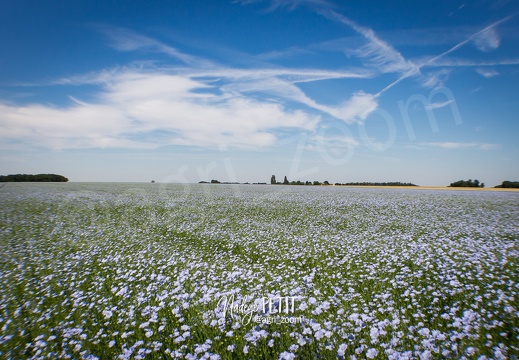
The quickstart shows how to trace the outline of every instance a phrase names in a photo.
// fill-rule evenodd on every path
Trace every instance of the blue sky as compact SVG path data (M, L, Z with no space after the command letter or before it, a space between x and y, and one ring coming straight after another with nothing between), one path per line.
M506 180L519 180L519 85L519 3L515 1L325 1L321 0L221 1L1 1L0 5L0 173L59 173L75 181L130 181L195 182L202 180L268 182L273 173L280 179L340 182L361 181L400 181L428 185L445 185L460 179L476 178L492 187Z

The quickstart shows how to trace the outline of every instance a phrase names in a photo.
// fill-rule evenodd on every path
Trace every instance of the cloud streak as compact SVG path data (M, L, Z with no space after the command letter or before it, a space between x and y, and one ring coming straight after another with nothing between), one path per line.
M139 50L148 51L153 51L165 54L179 60L186 65L200 67L210 67L214 66L214 63L205 59L186 54L171 46L165 44L159 41L127 29L103 25L105 26L98 26L98 28L109 40L112 47L117 50L122 51L135 51Z
M465 143L467 142L427 142L425 143L421 143L422 146L436 147L444 149L454 150L461 149L468 149L489 150L493 150L502 147L498 144L483 143L471 142Z
M449 100L442 102L432 103L426 106L426 107L428 110L432 110L442 108L447 106L454 102L454 100Z
M211 94L212 87L208 84L185 77L160 73L141 73L128 71L114 75L104 86L97 103L89 103L75 99L70 107L64 108L38 104L19 106L0 104L0 142L5 146L12 143L13 139L34 146L54 149L87 148L152 148L169 145L205 146L214 147L225 145L232 147L255 149L273 145L278 140L274 130L285 129L296 129L300 131L313 131L320 120L319 116L307 114L299 110L289 111L279 104L262 102L249 98Z
M500 73L493 69L478 68L477 70L476 68L476 72L486 78L490 78L496 76L500 75L498 74Z
M334 71L315 69L298 69L274 68L263 67L263 68L244 69L224 67L219 64L185 54L170 46L158 41L124 29L114 28L109 28L110 32L103 30L110 38L114 47L125 51L143 49L149 49L161 52L184 62L189 67L176 69L175 71L191 78L204 78L224 80L228 82L219 89L231 96L243 96L248 93L264 93L274 95L283 99L300 103L308 107L349 123L356 122L365 119L366 110L358 110L359 98L358 94L354 94L350 99L337 106L319 104L304 93L296 84L310 82L333 79L360 78L369 78L374 75L371 71L364 69ZM274 2L271 11L281 7L287 7L291 9L304 4L299 1L289 2L281 1L278 3ZM329 8L329 4L325 1L317 0L310 0L303 3L315 7ZM371 108L373 103L364 102ZM345 108L351 103L352 109ZM244 3L251 3L251 1L245 1Z
M330 9L319 10L319 13L329 19L346 25L350 27L359 34L363 36L369 42L355 52L358 56L367 60L368 64L377 68L383 72L406 72L416 67L414 64L408 61L395 49L391 45L379 38L373 30L369 28L360 25L347 17L342 15L335 11Z
M361 123L377 110L380 96L400 82L409 77L420 77L424 86L435 87L446 81L450 71L445 69L422 73L422 69L428 67L469 66L485 67L493 65L445 58L450 54L469 43L473 43L480 51L489 52L500 47L500 39L495 27L512 17L504 18L473 34L441 54L419 61L406 59L400 52L370 29L337 12L326 0L273 0L268 11L284 8L290 10L303 6L311 7L314 12L334 22L345 25L357 33L356 39L364 44L351 53L362 61L364 68L343 68L339 70L330 70L306 68L287 68L261 62L262 56L258 56L257 63L247 68L225 66L202 57L190 55L166 43L127 29L99 25L99 30L107 37L113 49L123 52L142 52L163 54L174 60L167 66L141 64L133 66L105 70L56 80L50 85L97 85L98 89L90 103L78 97L70 97L71 105L64 107L42 104L31 104L20 106L0 102L0 143L5 147L21 142L35 146L56 149L97 147L149 148L170 145L205 146L216 147L222 145L240 148L261 148L274 145L278 140L279 130L293 130L315 132L324 117L332 117L348 124ZM332 104L322 103L304 91L302 84L337 79L371 79L383 73L396 73L399 77L374 95L354 88L339 102ZM456 143L431 143L427 145L445 148L490 148L492 144ZM476 69L484 77L496 76L496 72ZM448 101L429 105L434 109L450 105ZM275 58L279 53L263 54L263 59ZM288 53L299 53L305 49L293 48ZM519 60L510 60L510 64L517 64ZM242 4L256 2L244 0Z
M105 70L59 79L48 84L69 86L96 85L99 89L90 103L77 97L69 97L72 103L65 108L44 104L14 105L0 102L0 143L4 148L19 143L53 149L90 148L154 148L159 146L176 145L217 147L223 145L230 147L254 149L272 146L278 141L278 132L283 129L314 132L324 113L349 123L361 121L366 118L366 109L377 107L375 101L365 94L357 93L349 100L337 105L320 104L303 92L296 84L333 79L370 78L373 72L363 69L339 70L297 69L277 67L233 68L199 57L192 56L152 38L124 29L104 26L99 28L109 39L111 46L120 51L138 51L162 53L178 61L178 66L159 67L155 64L148 66L144 64ZM303 104L307 110L291 110L291 103ZM266 100L257 93L266 94L274 98Z
M378 97L388 90L408 77L416 73L423 67L434 63L440 59L457 50L472 41L477 41L482 38L488 39L489 35L486 35L493 30L499 25L511 19L516 14L514 14L497 21L477 32L476 32L466 39L458 43L442 53L427 60L410 70L398 79L387 86L380 91L374 96ZM489 40L485 42L489 43Z

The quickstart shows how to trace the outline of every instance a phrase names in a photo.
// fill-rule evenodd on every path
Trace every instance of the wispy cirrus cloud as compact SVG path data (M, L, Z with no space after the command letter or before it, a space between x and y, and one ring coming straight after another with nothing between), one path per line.
M256 68L234 68L224 67L219 64L185 54L161 42L124 29L111 29L109 35L116 47L121 50L152 49L181 60L190 66L175 70L189 77L196 78L225 79L226 83L220 87L220 90L233 96L243 95L247 93L260 92L274 95L292 101L298 102L311 108L320 111L349 123L365 119L365 110L358 111L359 98L356 94L348 101L336 106L324 105L318 103L306 95L296 84L300 83L334 79L357 78L369 78L373 73L365 69L334 71L315 69L301 69L269 68L264 67ZM272 10L282 6L290 8L304 3L298 1L290 2L280 1ZM328 8L328 3L324 1L308 1L304 4L315 6L320 6ZM346 108L349 104L353 105L351 109Z
M14 105L0 102L0 141L4 144L11 144L19 140L33 145L58 149L90 147L154 147L168 145L218 146L223 144L243 148L259 148L276 144L279 129L287 129L314 132L324 115L343 120L346 124L361 123L378 108L378 97L406 78L414 77L420 79L423 86L434 87L444 83L450 71L446 69L422 71L426 67L447 67L450 60L445 57L468 43L474 43L482 52L499 48L500 40L496 27L507 19L501 20L466 38L439 55L424 58L419 61L406 59L396 48L370 28L362 25L337 12L329 2L321 0L271 0L267 12L283 8L292 10L303 5L332 21L345 25L356 33L355 46L349 53L360 59L364 67L332 70L305 68L286 68L264 62L279 55L275 52L260 55L257 62L238 68L189 54L167 43L127 29L108 26L99 27L113 48L122 52L140 52L164 54L175 60L165 67L159 63L111 69L55 80L51 85L72 85L95 84L99 88L90 102L71 96L71 105L64 107L42 104ZM335 79L370 79L382 74L395 73L399 78L374 95L358 89L349 90L342 100L332 104L320 102L304 91L300 84ZM432 145L447 148L464 147L461 143L439 143ZM290 48L287 53L305 53L299 48ZM465 147L484 147L492 144L471 144ZM447 106L447 103L430 104L436 108ZM257 1L245 0L239 2L246 4Z
M435 88L443 86L447 82L450 72L450 70L446 69L441 69L441 70L425 72L422 78L421 84L426 87L429 88Z
M179 60L185 64L190 66L203 67L209 67L214 66L213 62L194 56L185 53L177 49L162 42L144 35L140 34L128 29L104 25L98 25L97 27L109 40L111 46L115 49L121 51L137 51L135 50L151 51L163 53Z
M137 65L97 71L91 73L66 77L52 81L45 85L97 85L98 89L89 102L77 97L70 97L71 103L65 107L43 104L14 105L0 102L0 142L3 147L18 143L55 149L101 147L106 148L150 148L169 145L205 146L214 147L222 145L250 149L271 146L278 141L278 132L283 129L313 132L324 114L343 120L349 123L365 119L365 105L373 106L374 101L364 94L356 94L348 101L334 105L318 103L299 88L298 84L332 79L369 78L373 73L365 69L335 70L273 67L266 66L247 68L231 67L188 54L160 41L129 30L111 27L101 27L101 31L108 37L112 47L119 51L159 52L179 61L175 66L148 65L141 63ZM306 105L306 110L292 110L291 102ZM259 93L270 95L273 99L255 95Z
M448 101L432 103L426 106L426 109L431 110L442 108L447 106L454 102L454 100L446 100Z
M56 149L97 147L106 148L151 148L168 145L209 146L225 146L251 149L272 146L277 140L276 131L283 129L314 131L321 117L299 110L289 111L280 103L259 100L246 94L257 92L267 93L284 99L301 103L311 108L348 121L363 119L362 111L357 110L357 101L351 104L351 110L344 104L336 107L319 104L306 95L294 84L328 79L369 77L367 71L332 71L316 69L290 69L274 68L242 69L230 68L189 56L157 41L133 32L111 31L118 34L116 48L125 51L144 50L158 51L183 61L187 66L159 69L137 69L132 67L113 69L59 79L53 84L66 85L96 84L102 88L93 104L71 97L72 104L64 108L39 104L20 106L1 104L0 140L4 146L15 140L34 146Z
M421 68L434 64L441 59L461 48L470 42L475 41L482 36L498 26L503 23L509 20L516 15L514 14L496 21L481 30L474 33L470 36L464 40L458 43L447 50L437 55L426 60L419 64L414 68L410 70L399 78L384 88L376 94L377 97L381 95L405 79L420 71Z
M379 38L375 32L371 29L360 25L347 17L342 15L337 12L329 9L319 11L322 15L332 20L346 25L350 27L359 34L363 36L368 42L355 52L358 56L366 60L369 65L376 67L383 72L405 72L416 67L413 63L405 59L400 52L395 49L387 42Z
M498 66L519 65L519 59L504 59L492 61L477 61L466 59L454 58L450 58L440 59L433 62L429 62L426 67L489 67Z
M290 11L294 10L300 7L307 6L313 8L313 9L318 8L330 9L335 7L333 4L326 0L269 0L268 2L270 3L269 7L263 11L268 12L274 11L280 9L287 9ZM236 3L240 3L244 5L263 2L266 0L235 0Z
M500 38L495 27L487 27L482 31L478 33L473 37L473 41L476 47L480 50L484 52L489 52L494 50L498 48L500 44Z
M207 146L214 147L222 145L241 148L260 148L272 145L278 140L273 130L282 129L314 130L321 118L316 115L311 115L299 110L289 111L279 104L263 102L243 97L231 97L211 93L212 87L208 84L185 77L160 73L142 73L126 71L114 75L110 78L103 74L104 85L96 103L88 103L74 98L70 106L63 108L39 104L20 106L0 104L0 142L4 145L12 143L13 139L32 146L56 149L101 147L106 148L120 147L125 148L152 148L168 145Z
M293 9L301 5L308 5L312 10L330 20L340 23L349 27L367 40L367 44L351 52L356 56L364 60L365 64L369 67L376 68L376 72L391 73L404 73L406 77L419 73L419 68L411 62L407 60L395 49L390 44L379 38L375 32L371 29L361 25L334 10L334 7L325 1L313 0L306 1L286 0L270 0L270 11L285 7ZM362 91L359 91L353 94L351 98L344 102L342 106L334 108L325 107L320 109L335 117L349 123L364 121L378 106L376 99L379 95L368 94ZM242 0L241 3L248 4L254 2L263 2L263 0Z
M499 72L495 71L497 70L491 69L480 68L476 69L476 72L483 76L483 77L488 78L494 77L499 75Z
M491 150L498 149L502 146L498 144L483 143L473 142L425 142L420 145L431 147L436 147L440 148L453 150L460 149L470 149L487 150Z

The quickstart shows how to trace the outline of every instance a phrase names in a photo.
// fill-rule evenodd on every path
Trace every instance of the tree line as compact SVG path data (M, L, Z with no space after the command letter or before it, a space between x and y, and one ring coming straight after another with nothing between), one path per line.
M475 180L470 179L468 180L461 180L454 182L449 185L449 187L470 187L481 188L485 187L485 184L484 183L480 183L479 180L475 179Z
M342 186L419 186L411 183L393 182L350 182L348 183L336 183L333 185ZM272 175L270 183L273 185L331 185L326 179L324 182L316 181L310 182L312 181L289 181L285 175L283 182L277 182L275 175Z
M519 188L519 181L503 181L501 185L498 185L494 187L496 188Z
M5 175L7 176L0 175L0 182L68 182L69 180L65 177L61 175L51 174L38 174L34 175L28 174L15 174L13 175Z

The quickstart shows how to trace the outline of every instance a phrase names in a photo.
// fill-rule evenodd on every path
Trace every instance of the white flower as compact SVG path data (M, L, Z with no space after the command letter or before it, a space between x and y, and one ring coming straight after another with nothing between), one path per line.
M105 310L104 309L103 314L105 318L105 319L109 319L113 314L114 313L110 310Z
M300 347L296 344L292 344L289 348L289 350L294 352L298 350L299 348Z
M378 355L378 351L376 349L372 348L368 349L366 353L366 357L370 359L374 358Z
M344 356L345 352L347 348L347 345L345 344L341 344L338 349L338 356Z
M465 352L467 352L465 353L469 356L473 355L476 351L477 350L473 347L468 347Z
M116 341L115 340L111 340L108 345L109 348L113 347L115 345Z
M288 352L284 351L286 352L282 352L279 357L279 360L293 360L295 358L295 354L291 353L292 352Z
M423 336L425 336L423 337L429 336L430 332L429 329L425 328L423 328L419 330L418 333Z
M47 343L44 341L38 340L35 345L38 347L39 347L43 348L47 346Z

